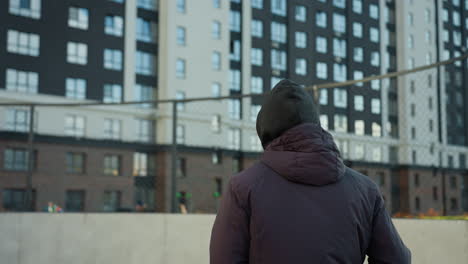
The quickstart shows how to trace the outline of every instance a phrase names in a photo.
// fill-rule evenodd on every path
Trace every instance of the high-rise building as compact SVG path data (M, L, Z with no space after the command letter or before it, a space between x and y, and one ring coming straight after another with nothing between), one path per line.
M289 78L306 86L351 80L408 69L459 56L468 51L468 1L320 0L147 0L63 1L58 4L39 0L10 0L0 3L0 34L5 39L0 46L0 102L84 102L101 101L105 103L159 99L220 96L267 92L281 79ZM466 125L468 87L466 62L461 61L444 68L434 68L414 75L378 80L341 87L319 89L318 96L321 125L333 133L344 158L354 168L367 174L378 183L387 202L387 208L393 212L418 213L431 208L448 213L462 212L462 182L467 179L460 172L466 165L468 129ZM35 115L35 158L33 184L37 210L50 201L62 204L69 210L95 211L131 208L140 200L156 211L171 211L171 153L173 117L172 104L80 107L37 107ZM178 143L177 176L179 201L192 212L214 212L230 175L254 162L262 148L255 131L255 120L261 104L261 96L249 98L181 103L177 105L176 139ZM0 107L0 189L5 207L17 208L23 198L27 159L28 109L23 107ZM437 167L448 167L454 171L434 170Z

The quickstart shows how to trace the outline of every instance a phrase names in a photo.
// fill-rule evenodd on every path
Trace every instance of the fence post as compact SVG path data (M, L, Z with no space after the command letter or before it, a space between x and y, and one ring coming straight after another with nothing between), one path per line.
M31 211L33 210L33 206L32 201L33 203L32 194L32 180L34 165L34 119L35 107L34 105L30 105L29 118L29 122L28 145L28 171L26 177L26 193L25 197L24 206L25 211Z
M177 200L176 202L177 196L176 198L177 192L177 158L177 103L178 102L174 101L172 107L172 137L171 160L171 209L172 213L176 213L177 211Z

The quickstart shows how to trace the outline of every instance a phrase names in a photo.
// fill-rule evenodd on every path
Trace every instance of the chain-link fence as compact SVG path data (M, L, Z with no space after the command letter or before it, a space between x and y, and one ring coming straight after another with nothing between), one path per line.
M175 100L117 103L87 103L59 102L24 103L26 97L20 93L10 92L0 99L0 203L2 211L27 211L104 212L113 211L215 213L230 176L256 162L263 149L256 133L255 122L262 100L262 94L251 94L204 98L183 98ZM339 83L320 84L304 87L314 94L320 110L320 124L332 133L347 165L367 175L379 185L386 202L388 210L397 215L418 214L461 214L468 211L468 204L466 159L468 155L467 136L468 85L463 70L467 55L456 59L400 72L364 78L362 72L348 68L346 76L354 76L356 80Z

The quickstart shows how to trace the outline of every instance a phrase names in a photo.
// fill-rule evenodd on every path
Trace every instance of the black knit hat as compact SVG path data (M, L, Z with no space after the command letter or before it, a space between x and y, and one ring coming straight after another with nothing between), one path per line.
M311 94L304 90L301 86L296 83L286 79L278 83L265 97L260 111L257 117L256 130L264 148L273 140L289 129L303 123L310 123L319 124L319 115L317 111L315 103Z

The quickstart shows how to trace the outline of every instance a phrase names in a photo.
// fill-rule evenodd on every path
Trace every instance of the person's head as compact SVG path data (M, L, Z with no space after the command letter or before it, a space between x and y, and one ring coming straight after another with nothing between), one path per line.
M303 123L313 123L318 125L320 124L318 112L312 95L296 83L286 79L278 83L265 97L260 111L257 117L257 121L256 125L257 133L261 141L264 148L273 140L289 129Z

